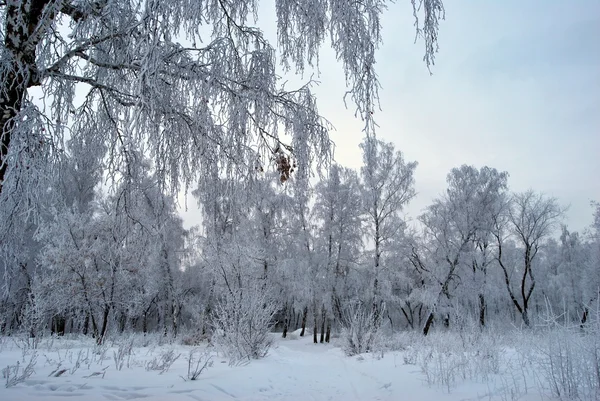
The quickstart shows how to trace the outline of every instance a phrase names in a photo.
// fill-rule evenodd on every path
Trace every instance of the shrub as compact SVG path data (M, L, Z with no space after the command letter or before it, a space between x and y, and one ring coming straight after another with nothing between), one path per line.
M175 354L174 350L171 349L163 352L158 356L147 362L145 367L147 371L153 370L155 371L159 371L159 375L167 372L172 365L182 354Z
M553 396L561 400L583 399L582 400L600 399L600 320L597 313L595 319L582 330L579 326L571 327L559 323L559 318L548 319L548 329L535 345L537 352L533 354L533 361Z
M231 291L217 303L212 318L212 325L214 329L212 340L229 359L231 365L237 364L247 361L264 357L273 343L270 334L273 324L273 318L277 310L276 303L267 292L255 285L247 288Z
M343 349L347 356L352 356L367 352L373 352L381 341L380 326L378 319L373 310L360 303L354 303L346 312L345 322L347 322L342 333ZM384 313L381 310L380 314Z
M212 356L209 349L201 350L197 348L190 350L188 357L188 363L187 380L191 380L193 381L198 379L202 372L213 365L212 360Z
M19 361L14 365L10 365L3 369L2 372L3 377L5 380L5 387L8 388L22 382L31 376L35 372L34 368L37 362L37 353L33 352L29 361L26 365L22 365Z

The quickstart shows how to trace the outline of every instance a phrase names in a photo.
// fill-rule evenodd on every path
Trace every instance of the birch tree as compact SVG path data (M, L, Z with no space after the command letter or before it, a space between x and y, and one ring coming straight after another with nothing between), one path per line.
M530 325L529 307L531 298L536 285L535 264L537 260L538 253L552 233L564 211L558 204L558 200L530 190L525 192L514 194L508 206L504 220L499 216L494 232L498 248L496 259L502 271L506 288L513 304L526 326ZM518 258L507 258L504 252L504 243L508 238L512 239L517 245Z
M356 171L333 164L330 169L328 177L316 185L316 197L314 211L315 217L319 226L316 243L319 251L323 256L326 265L327 289L328 310L339 324L343 321L344 309L348 302L350 295L348 285L348 281L351 269L357 266L363 245L361 229L363 218L359 179Z
M479 169L464 165L459 168L453 168L447 177L448 187L445 194L433 202L419 218L424 230L423 238L424 242L422 255L415 253L412 258L414 266L427 277L433 292L428 297L431 310L422 332L427 335L433 322L435 314L442 314L445 324L449 324L449 310L458 285L468 278L464 275L470 271L471 275L479 281L472 290L476 295L479 306L479 318L481 326L485 324L485 281L490 260L489 238L495 217L501 210L503 192L507 189L507 174L488 167Z
M23 202L31 186L52 167L47 161L61 154L65 136L95 136L105 145L108 173L117 176L128 168L130 147L143 144L145 152L152 157L157 178L174 190L192 183L203 166L221 160L235 161L234 165L246 165L260 153L270 153L279 146L299 155L301 163L307 164L314 153L321 161L330 154L326 127L319 115L310 82L298 88L286 89L275 71L278 61L289 73L301 73L308 67L317 66L319 49L328 38L345 73L348 93L367 129L372 130L379 85L375 70L376 52L381 42L381 16L387 5L385 0L350 2L344 0L278 1L276 5L277 44L268 43L257 19L260 0L7 0L0 2L0 188L3 209L8 196L15 202ZM425 63L433 65L437 44L438 23L444 12L442 1L412 1L417 30L425 45ZM34 103L34 92L45 100L43 106Z
M417 166L417 162L406 162L402 153L396 150L393 144L382 141L375 138L368 138L360 145L363 152L363 165L361 172L363 191L363 207L366 214L369 239L374 245L371 276L372 288L372 299L375 316L378 317L378 310L382 301L380 291L380 275L383 267L382 258L389 249L390 242L404 226L400 213L408 202L415 196L414 183L414 172Z

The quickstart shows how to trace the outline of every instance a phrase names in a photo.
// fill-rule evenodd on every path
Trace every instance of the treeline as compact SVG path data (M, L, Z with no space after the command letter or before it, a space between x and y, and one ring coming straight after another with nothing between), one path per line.
M0 332L5 335L24 332L31 336L78 333L94 336L100 344L108 334L131 331L158 332L174 338L184 332L198 342L216 330L235 330L232 321L252 320L257 308L270 311L265 316L285 335L296 328L311 329L315 343L328 341L332 333L356 323L357 311L364 311L370 326L392 330L418 330L426 335L433 327L535 325L551 313L566 323L584 326L594 305L599 302L600 274L600 205L593 205L593 222L584 233L571 232L561 224L564 210L555 199L534 191L514 193L509 190L508 174L489 167L460 166L447 173L447 190L430 204L414 222L405 222L403 210L415 195L413 176L418 163L408 162L392 144L371 138L362 144L363 164L359 172L333 164L312 180L307 169L298 169L289 155L276 154L274 172L259 163L240 175L217 170L205 171L192 195L203 211L201 226L185 231L173 198L164 192L142 153L130 152L127 167L111 190L103 190L103 166L92 143L71 141L52 185L36 198L35 213L14 213L10 229L2 234L2 292L0 300Z

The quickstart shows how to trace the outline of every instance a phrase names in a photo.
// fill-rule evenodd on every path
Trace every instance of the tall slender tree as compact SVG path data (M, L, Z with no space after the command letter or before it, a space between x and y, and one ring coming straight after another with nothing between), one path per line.
M366 221L369 235L369 241L374 245L371 271L372 301L375 318L380 319L379 312L382 303L380 277L382 269L386 267L382 263L383 255L390 250L389 246L391 241L403 226L402 218L400 214L408 202L415 196L414 181L414 172L417 166L417 162L406 162L402 153L396 150L394 145L371 137L366 139L360 146L363 152L363 165L361 172L363 199L363 207L367 217Z

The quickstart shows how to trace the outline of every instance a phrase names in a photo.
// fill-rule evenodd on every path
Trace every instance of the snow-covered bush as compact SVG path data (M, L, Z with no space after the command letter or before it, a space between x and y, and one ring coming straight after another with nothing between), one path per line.
M489 381L492 376L500 373L502 349L498 336L488 332L477 329L471 333L435 332L417 341L404 352L404 364L419 365L428 385L442 387L449 393L459 382L469 380L479 380L485 382Z
M207 348L202 350L195 348L190 351L188 357L188 363L187 380L193 381L198 379L202 372L213 365L211 351Z
M233 290L225 293L216 306L212 318L212 324L214 331L212 338L213 343L228 357L232 365L266 356L272 343L270 334L273 324L273 318L278 309L274 300L265 290L256 285L251 285L245 288Z
M121 370L126 362L128 368L130 365L130 361L133 351L133 340L126 340L121 342L118 347L116 351L113 351L113 359L115 363L116 370Z
M600 399L600 321L597 313L595 317L583 330L580 326L572 327L558 324L558 318L550 320L551 325L546 332L535 341L534 348L536 352L532 354L534 364L541 375L544 383L553 396L561 400L585 400Z
M175 350L171 349L160 353L160 355L147 362L145 366L146 370L148 371L152 370L157 371L161 374L167 372L172 365L182 354L175 354Z
M5 379L5 387L8 388L22 382L31 376L35 372L34 368L37 362L37 354L38 353L34 352L29 360L28 364L22 364L18 362L14 365L10 365L2 370L3 379Z
M345 320L347 323L342 333L342 347L347 356L352 356L367 352L373 352L381 342L380 324L374 311L361 303L354 303L347 311ZM382 314L383 310L378 313Z

